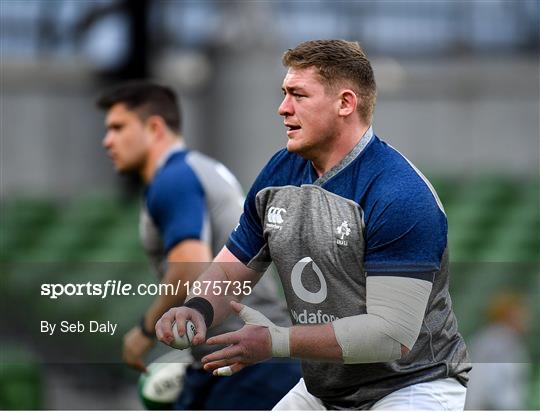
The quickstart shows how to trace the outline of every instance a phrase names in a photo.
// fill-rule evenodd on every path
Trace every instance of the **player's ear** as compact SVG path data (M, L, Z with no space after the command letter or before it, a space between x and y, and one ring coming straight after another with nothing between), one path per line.
M162 117L155 115L148 117L146 121L146 126L149 131L154 135L157 136L163 136L166 130L166 125Z
M344 89L340 94L340 103L339 112L338 112L340 116L347 116L355 112L357 107L358 102L358 98L355 92L350 89Z

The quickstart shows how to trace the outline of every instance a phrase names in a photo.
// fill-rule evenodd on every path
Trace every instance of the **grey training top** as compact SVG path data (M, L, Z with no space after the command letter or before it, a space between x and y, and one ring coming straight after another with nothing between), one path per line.
M285 293L290 316L294 324L316 324L332 322L337 319L366 313L366 276L401 276L427 280L433 284L419 337L409 354L397 361L385 363L348 364L311 361L302 361L304 380L309 391L331 409L367 409L383 397L399 389L413 384L451 377L466 385L470 366L464 341L458 331L448 287L447 219L441 203L432 187L422 174L397 151L373 135L370 128L353 150L338 165L319 178L310 162L283 149L273 157L262 171L248 194L239 227L231 234L227 246L236 257L253 269L264 270L271 261L276 265Z

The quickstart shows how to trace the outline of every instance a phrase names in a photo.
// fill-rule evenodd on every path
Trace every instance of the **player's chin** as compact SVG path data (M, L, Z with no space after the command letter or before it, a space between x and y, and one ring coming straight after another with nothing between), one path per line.
M296 142L292 141L288 141L287 148L288 152L297 154L298 155L305 158L309 158L310 148L310 146L304 143L296 141Z
M302 151L302 145L298 138L290 138L287 142L287 148L288 152L300 154Z
M126 171L125 169L125 165L117 158L112 158L112 163L114 168L116 172L121 173Z
M136 168L125 163L117 162L115 162L114 165L116 172L122 174L130 174L136 171L137 170Z

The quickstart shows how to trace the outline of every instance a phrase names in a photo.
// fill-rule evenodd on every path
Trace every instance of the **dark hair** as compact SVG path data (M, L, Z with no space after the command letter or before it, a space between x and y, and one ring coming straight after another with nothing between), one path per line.
M125 104L128 109L134 111L143 121L149 117L155 115L162 117L167 126L176 133L180 133L181 129L181 125L180 104L175 93L171 88L148 81L142 80L136 80L123 83L106 92L98 99L96 103L99 108L104 110L108 110L116 104L120 103Z
M300 44L296 47L285 52L282 59L283 65L290 68L303 69L314 66L318 71L323 83L328 87L333 88L347 81L359 98L358 112L366 122L371 123L376 100L376 85L373 71L370 63L365 53L358 42L353 42L342 40L312 40Z

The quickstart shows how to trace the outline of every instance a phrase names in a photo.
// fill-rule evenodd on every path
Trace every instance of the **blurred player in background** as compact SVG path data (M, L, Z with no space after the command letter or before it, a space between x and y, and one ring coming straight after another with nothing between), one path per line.
M527 408L527 392L530 381L530 358L523 338L528 329L530 313L523 295L510 291L498 293L491 298L486 311L488 323L485 327L472 337L470 344L471 359L474 364L471 376L467 397L467 409L482 410L522 410Z
M138 81L123 84L101 96L97 102L98 107L106 111L105 123L107 130L103 143L118 172L138 172L146 186L139 224L142 243L162 283L193 282L216 253L225 243L231 231L237 223L242 210L243 196L239 183L224 165L198 152L187 149L182 138L180 110L176 95L170 88L144 81ZM179 409L269 409L296 383L299 376L299 367L293 363L265 363L246 369L244 374L226 380L218 379L202 369L200 359L212 350L208 346L193 348L194 363L187 370L182 393L176 405ZM163 295L157 297L140 320L124 337L123 358L127 364L141 371L146 371L144 357L155 344L155 324L161 315L172 306L182 304L186 296L186 286L181 286L177 296ZM284 304L278 297L277 286L269 275L264 282L260 282L247 299L277 323L289 323ZM215 334L238 329L241 324L235 317L231 317L210 333Z
M288 137L287 148L276 153L259 175L247 197L239 225L231 235L226 245L200 279L257 280L271 262L275 263L284 288L293 328L278 327L259 312L237 302L237 297L211 294L189 298L185 306L169 310L156 324L158 338L167 343L172 341L171 323L191 319L199 331L192 341L196 345L204 342L206 328L223 320L233 308L247 324L239 331L208 339L207 343L231 345L203 358L204 367L220 376L240 372L248 365L274 357L302 358L303 378L276 406L277 410L338 409L463 409L470 366L464 341L458 332L448 289L447 219L442 205L430 183L404 156L374 135L371 125L376 96L376 85L371 65L358 43L339 40L308 41L285 53L283 61L288 70L282 86L284 98L277 112L283 117ZM237 262L237 271L222 262Z

